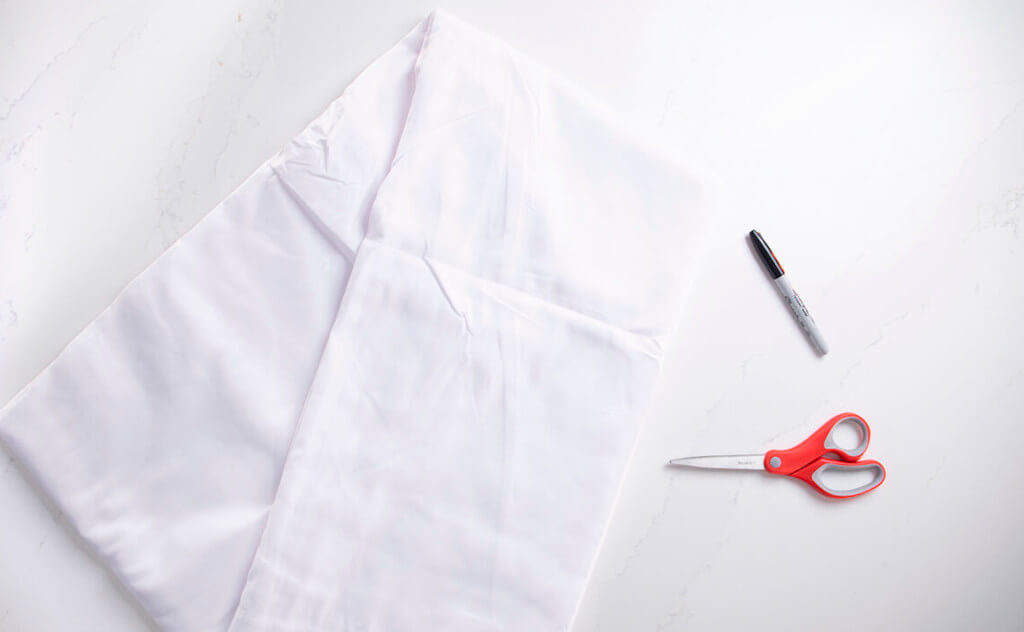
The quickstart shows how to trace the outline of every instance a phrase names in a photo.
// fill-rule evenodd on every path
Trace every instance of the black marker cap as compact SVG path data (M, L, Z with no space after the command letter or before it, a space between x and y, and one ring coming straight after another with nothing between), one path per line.
M755 230L751 230L749 234L763 264L773 279L777 279L786 273L766 242L759 232Z

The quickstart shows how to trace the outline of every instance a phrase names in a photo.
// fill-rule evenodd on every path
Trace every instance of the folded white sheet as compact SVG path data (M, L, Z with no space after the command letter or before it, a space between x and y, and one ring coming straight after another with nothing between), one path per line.
M443 13L435 13L365 71L323 114L138 277L51 365L0 412L0 437L164 630L534 631L567 629L583 589L659 365L664 337L675 324L706 212L700 184L690 172L624 131L590 103L511 50Z

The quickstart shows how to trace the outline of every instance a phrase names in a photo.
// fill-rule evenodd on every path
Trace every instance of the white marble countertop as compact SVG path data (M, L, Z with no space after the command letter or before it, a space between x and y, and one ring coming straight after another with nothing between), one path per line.
M575 632L685 630L1024 630L1024 461L1016 453L1024 437L1024 9L1019 1L768 3L649 0L594 3L530 0L485 4L461 0L443 6L547 64L638 124L658 128L663 139L718 176L718 213L696 283L576 623ZM0 5L0 403L14 395L150 261L316 115L366 65L429 11L430 4L257 0L155 2L8 0ZM0 462L0 631L149 630L151 625L5 456ZM682 455L789 447L836 412L859 411L874 428L869 455L885 462L890 476L881 489L851 502L826 502L795 481L753 473L665 469L665 460ZM833 347L825 358L815 356L743 240L750 227L764 231Z

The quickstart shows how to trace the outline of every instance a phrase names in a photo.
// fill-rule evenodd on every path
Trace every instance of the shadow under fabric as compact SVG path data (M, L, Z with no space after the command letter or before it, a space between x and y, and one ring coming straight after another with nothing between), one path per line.
M443 13L435 13L360 75L320 117L148 268L0 413L0 438L163 630L564 631L575 614L659 367L663 339L676 322L707 212L700 181L691 173L624 131L589 102L508 48Z

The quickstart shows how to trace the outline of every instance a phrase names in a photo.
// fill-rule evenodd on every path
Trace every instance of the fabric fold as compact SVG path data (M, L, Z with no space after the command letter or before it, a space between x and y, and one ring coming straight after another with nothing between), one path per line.
M362 73L326 111L154 263L0 413L0 438L164 630L565 630L569 625L597 551L659 367L664 336L676 323L708 208L698 177L622 129L610 116L515 51L442 12L436 12Z

